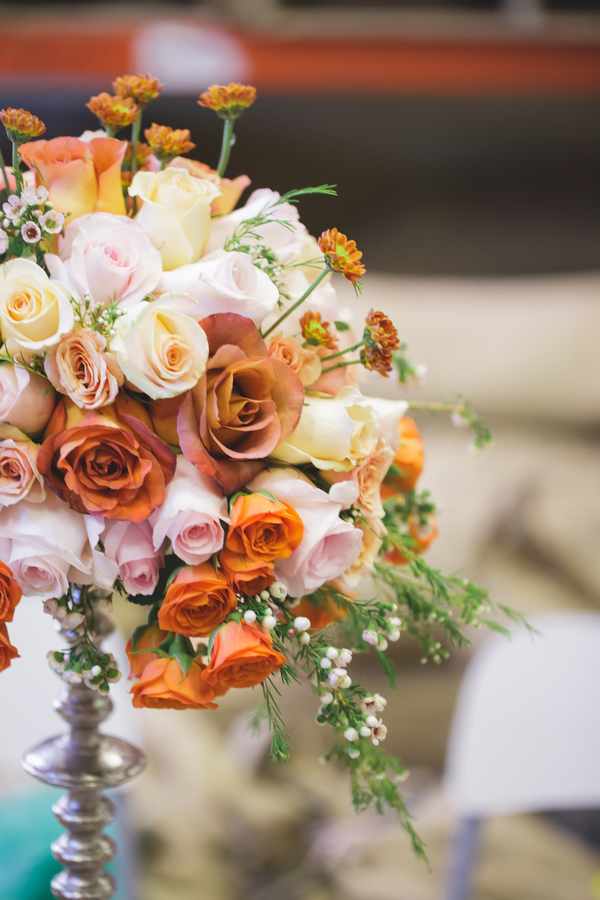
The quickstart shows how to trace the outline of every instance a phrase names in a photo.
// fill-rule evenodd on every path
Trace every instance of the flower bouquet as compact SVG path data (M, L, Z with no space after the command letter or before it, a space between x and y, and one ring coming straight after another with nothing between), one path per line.
M127 644L134 707L213 709L228 690L259 685L260 708L272 731L271 757L284 761L291 751L277 700L281 688L307 676L317 693L317 722L332 727L331 752L350 772L354 805L395 808L418 853L423 852L398 788L406 773L399 761L383 753L385 700L352 678L353 654L373 650L393 682L394 668L385 651L405 632L419 640L424 662L448 657L447 643L465 643L464 626L484 623L490 607L485 591L467 579L433 571L420 556L437 536L434 501L416 488L424 459L422 438L407 407L444 409L473 427L478 448L491 438L465 399L445 405L366 397L357 386L365 370L407 385L417 377L388 315L373 309L359 325L336 298L335 278L346 278L359 290L365 269L355 243L333 227L314 240L300 221L296 204L305 193L336 194L328 185L280 194L265 188L253 191L244 205L235 207L251 180L225 177L237 118L255 101L255 88L240 85L212 86L198 102L224 119L223 149L216 170L190 158L190 131L151 124L141 139L144 110L162 88L151 76L125 76L87 104L100 121L101 130L44 141L45 124L25 110L0 110L13 149L12 166L1 163L3 182L0 250L0 670L18 656L7 629L22 595L38 600L69 637L69 647L49 654L49 665L69 683L103 695L120 676L115 660L101 649L94 633L98 611L109 611L113 591L148 609L148 623L136 629ZM357 599L362 576L371 578L370 600ZM131 141L114 135L131 126Z

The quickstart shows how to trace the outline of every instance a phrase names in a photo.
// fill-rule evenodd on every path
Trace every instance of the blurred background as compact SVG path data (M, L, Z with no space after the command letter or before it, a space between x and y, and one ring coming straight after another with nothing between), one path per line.
M419 417L428 457L421 483L441 505L440 534L427 559L448 572L462 567L497 599L529 614L559 610L599 611L600 469L600 0L214 0L210 2L1 3L0 106L23 106L46 122L48 138L98 127L84 104L122 73L151 72L167 84L145 121L190 129L196 158L215 166L222 134L219 119L196 105L197 94L214 82L244 81L257 85L259 102L240 120L228 175L249 174L254 188L289 189L328 182L338 184L339 198L309 197L301 202L300 215L313 234L335 225L356 240L368 269L360 302L342 283L339 295L359 313L373 306L391 313L414 363L428 363L429 374L410 396L447 400L464 391L491 427L496 444L478 458L467 453L468 436L445 419ZM442 878L455 816L442 785L449 731L469 651L454 652L444 666L421 666L418 648L403 638L392 653L403 676L394 695L370 659L355 662L371 689L387 696L388 752L398 753L411 770L405 792L429 851L433 872L413 860L408 842L391 817L352 816L345 773L318 764L328 738L314 723L315 700L309 689L295 688L283 700L295 751L291 767L280 769L266 759L266 742L249 736L245 721L258 699L255 691L231 692L215 714L143 711L132 716L123 685L116 693L119 710L110 730L138 740L151 756L148 772L127 792L124 889L135 882L141 900L442 900ZM551 811L543 814L493 817L484 827L476 864L473 900L581 900L600 896L600 816L594 809ZM13 878L7 900L48 900L44 834L40 858L9 841L17 820L34 821L22 793L31 787L17 768L21 752L56 728L49 703L56 689L30 630L13 637L23 656L2 679L38 672L36 715L15 709L6 679L0 713L17 724L1 753L0 874ZM591 686L578 697L582 716L598 718ZM37 808L52 838L51 793L43 792ZM137 610L117 608L117 619L126 631L136 624ZM39 635L40 647L52 646L52 630ZM386 396L400 396L400 388L386 383ZM19 864L31 877L14 875Z

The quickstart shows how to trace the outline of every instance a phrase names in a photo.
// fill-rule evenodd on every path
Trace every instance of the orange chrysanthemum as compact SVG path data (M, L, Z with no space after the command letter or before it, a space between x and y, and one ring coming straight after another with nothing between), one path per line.
M142 167L153 153L153 149L148 144L138 140L137 145L137 150L136 154L138 166L138 169ZM131 160L132 154L132 143L128 140L126 143L127 147L124 158L126 160Z
M9 138L12 142L21 144L41 135L46 131L46 126L38 117L23 109L18 109L10 108L0 110L0 120L5 127Z
M113 86L116 95L123 98L132 98L140 107L145 107L148 103L157 98L164 85L159 83L158 79L148 74L146 75L128 75L120 76L114 81Z
M156 157L162 162L166 163L170 161L175 157L189 152L197 146L190 139L190 131L187 129L173 129L168 126L161 126L153 123L151 127L144 132L146 138Z
M337 349L337 339L329 330L330 322L321 322L321 313L308 310L300 317L300 324L302 335L307 343L316 346L323 346L329 349Z
M225 119L236 119L249 107L253 104L256 98L257 92L255 87L232 82L227 86L214 84L199 96L198 105L214 110L221 117Z
M132 124L137 119L140 112L140 106L130 97L112 96L105 91L97 96L93 96L86 105L98 118L104 126L113 131L118 130Z
M363 337L365 344L361 351L361 361L366 368L374 370L387 377L393 366L393 351L399 349L399 339L397 331L390 319L382 312L372 309L366 317Z
M355 241L349 239L335 228L323 232L318 241L319 247L324 255L326 263L329 269L343 274L345 278L352 282L355 286L359 287L358 283L365 271L365 267L360 261L363 253L357 250Z

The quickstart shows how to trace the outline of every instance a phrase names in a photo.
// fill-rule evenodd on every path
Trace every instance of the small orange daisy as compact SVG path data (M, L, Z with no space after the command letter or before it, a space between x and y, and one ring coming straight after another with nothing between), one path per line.
M158 79L149 74L145 75L128 75L120 76L114 81L113 86L116 95L125 98L132 98L139 106L144 107L150 102L158 97L164 85L159 83Z
M92 96L86 105L98 118L104 126L113 131L119 130L134 123L140 112L140 108L131 97L113 96L105 92L96 96Z
M300 325L302 334L306 342L311 345L318 346L323 346L329 349L337 349L337 339L329 330L330 322L321 322L321 313L308 310L300 317Z
M190 131L187 129L173 129L168 126L161 126L153 123L151 128L146 129L144 133L149 145L157 158L162 162L166 163L170 161L175 157L189 152L197 146L190 139Z
M199 96L198 105L214 110L222 119L236 119L249 107L253 104L256 98L257 92L255 87L232 82L227 86L214 84Z
M22 144L29 141L33 138L42 135L46 130L46 126L38 117L23 109L18 109L10 108L0 110L0 120L5 127L9 138L14 143Z
M318 241L319 247L324 255L327 266L333 271L341 273L360 290L359 282L366 270L364 265L360 261L363 253L357 250L355 241L349 239L335 228L323 232Z

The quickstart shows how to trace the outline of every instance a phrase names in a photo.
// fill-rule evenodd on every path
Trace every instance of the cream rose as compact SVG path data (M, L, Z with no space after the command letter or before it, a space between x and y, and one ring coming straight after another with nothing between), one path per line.
M321 376L321 360L316 351L302 347L300 343L293 337L284 338L281 333L274 336L269 345L268 355L287 364L298 377L304 386L312 385Z
M409 407L408 402L403 400L394 400L369 396L365 396L363 400L364 404L370 408L375 413L378 424L378 431L379 437L386 441L395 451L397 449L400 441L399 422L405 414Z
M254 265L248 253L216 251L210 259L203 259L190 265L183 266L173 271L164 273L158 291L189 294L195 302L186 312L198 321L214 313L232 312L249 318L258 326L276 307L280 292L267 274Z
M0 367L0 422L7 422L29 435L38 433L45 428L53 412L55 403L55 391L46 379L29 372L20 366L3 363Z
M272 452L271 456L296 466L310 461L318 469L340 471L347 471L362 464L375 448L377 441L377 422L371 409L364 404L364 398L356 388L345 386L335 397L327 398L306 394L299 424L290 437Z
M43 501L46 495L44 481L37 468L36 459L39 446L30 440L25 434L15 427L5 424L0 424L0 506L4 507L11 506L26 498L30 502L38 503Z
M114 402L120 387L123 383L123 374L114 355L106 351L106 340L100 333L87 329L81 329L64 336L58 344L49 350L44 363L45 370L49 380L59 392L70 397L77 406L86 409L95 409Z
M58 244L58 255L46 254L45 260L52 277L63 283L81 300L85 294L90 295L95 304L104 305L115 299L121 308L127 309L143 299L156 288L162 273L161 255L139 224L124 216L95 212L79 217L68 225Z
M275 253L280 263L284 264L303 253L307 237L307 231L304 225L300 222L297 208L293 204L285 203L273 207L273 218L288 221L289 227L273 221L254 230ZM232 236L240 223L252 218L278 201L280 197L279 193L266 188L254 191L250 196L246 205L235 210L228 215L213 220L211 236L206 249L207 253L223 248L226 241Z
M170 167L158 173L138 172L134 177L129 192L131 196L139 196L144 202L135 220L147 234L162 256L163 270L170 270L195 262L200 256L210 236L211 220L211 204L221 191L209 180L195 178L182 168Z
M74 315L66 287L58 282L50 281L44 270L31 260L15 259L0 266L0 324L4 341L11 337L19 347L32 353L39 353L57 343L62 335L72 330L74 323Z
M51 492L42 503L19 503L0 512L0 538L3 544L3 561L11 568L25 595L48 599L61 597L66 591L70 582L81 584L94 584L104 589L110 589L117 574L117 567L95 549L104 527L103 519L78 514Z
M277 579L284 583L292 597L301 597L312 592L325 583L338 577L356 562L362 547L362 532L351 523L340 518L340 512L357 497L356 484L347 482L334 485L329 494L315 487L313 483L296 469L277 468L263 471L247 485L250 490L270 492L279 500L292 506L302 519L304 526L303 540L287 559L276 561L275 570Z
M116 356L119 365L130 385L145 393L153 399L161 399L174 397L192 388L205 371L208 355L208 342L203 329L193 319L179 311L180 303L166 299L150 303L142 302L131 309L115 323L116 334L110 340L110 349Z
M178 455L175 475L167 488L165 504L150 515L149 521L153 527L154 549L160 548L166 537L170 539L176 555L189 565L197 565L207 560L222 548L224 539L223 522L229 522L227 500L212 479L199 470L183 456Z

